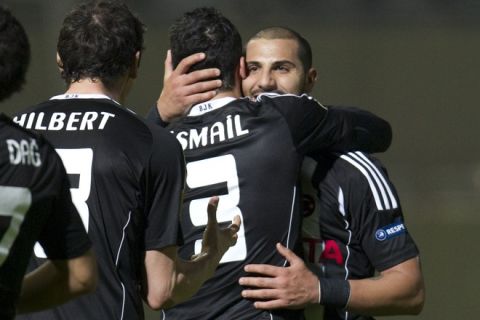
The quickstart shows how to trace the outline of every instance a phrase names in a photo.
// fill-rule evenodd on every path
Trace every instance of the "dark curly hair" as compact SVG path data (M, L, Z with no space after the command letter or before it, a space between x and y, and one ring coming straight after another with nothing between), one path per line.
M68 85L83 78L98 78L104 85L108 87L127 72L134 62L136 52L143 50L143 36L145 29L142 23L129 9L126 4L120 1L88 1L79 5L65 17L59 36L57 46L58 53L61 59L62 77Z
M170 43L172 54L172 62L175 68L182 59L192 54L202 52L206 53L206 58L202 61L192 67L190 71L208 68L219 68L221 72L222 89L232 89L235 81L235 70L242 54L242 39L236 27L225 17L220 12L213 8L202 7L186 13L176 21L170 28Z
M25 77L28 67L30 59L30 48L27 36L24 29L18 20L11 14L9 10L4 7L0 6L0 101L5 99L15 92L21 89L25 81Z

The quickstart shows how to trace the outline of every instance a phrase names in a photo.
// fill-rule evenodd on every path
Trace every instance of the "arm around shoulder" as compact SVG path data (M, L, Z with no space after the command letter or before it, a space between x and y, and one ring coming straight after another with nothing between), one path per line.
M368 153L385 152L389 147L392 141L392 129L389 122L370 112L356 107L331 106L329 109L329 113L334 114L338 117L343 118L349 125L352 132L352 138L351 145L347 146L347 150L360 150Z

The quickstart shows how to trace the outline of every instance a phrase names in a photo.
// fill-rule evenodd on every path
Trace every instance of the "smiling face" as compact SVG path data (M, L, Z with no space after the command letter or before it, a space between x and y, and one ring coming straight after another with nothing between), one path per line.
M257 38L248 42L246 49L246 62L247 76L242 82L243 95L255 97L264 92L270 92L274 91L278 92L296 94L309 93L316 79L316 71L312 68L306 72L300 59L298 53L298 43L293 39L273 39Z

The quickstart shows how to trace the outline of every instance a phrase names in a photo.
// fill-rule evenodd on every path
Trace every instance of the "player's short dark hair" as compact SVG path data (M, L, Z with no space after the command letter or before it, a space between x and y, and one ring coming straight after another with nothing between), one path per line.
M308 41L297 32L289 28L281 26L271 27L265 28L256 33L249 41L256 39L290 39L295 40L298 44L298 55L306 73L312 66L312 51L311 46Z
M217 68L221 70L222 89L233 89L235 81L235 70L239 63L242 53L242 39L236 27L225 17L220 12L213 8L202 7L186 13L176 21L170 28L170 43L172 54L172 61L174 68L184 58L192 54L202 52L206 53L206 58L202 61L192 66L191 71L208 68Z
M20 23L11 13L8 9L0 5L0 101L5 99L15 92L21 89L25 81L25 77L28 67L30 59L30 48L26 32Z
M125 3L113 0L95 1L90 0L80 4L69 13L65 18L58 38L57 49L62 62L62 77L68 85L83 78L97 78L107 87L127 72L134 62L136 52L143 50L143 36L145 29L143 24L129 9Z

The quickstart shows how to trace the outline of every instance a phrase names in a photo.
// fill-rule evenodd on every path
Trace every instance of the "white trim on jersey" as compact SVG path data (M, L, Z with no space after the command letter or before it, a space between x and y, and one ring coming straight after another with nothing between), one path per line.
M131 211L129 211L128 217L127 221L122 230L122 237L117 253L115 264L118 268L118 263L120 254L123 244L125 237L125 231L130 222L131 218ZM122 281L120 281L121 287L122 285L122 290L123 294L122 295L122 308L120 320L123 320L124 315L125 303L126 298L125 287Z
M390 201L389 200L386 194L385 188L384 188L377 175L369 165L353 152L351 152L347 154L359 162L363 167L367 169L370 174L371 177L375 180L377 187L381 194L384 202L385 207L387 210L391 209Z
M286 247L289 248L290 235L291 233L292 223L294 211L295 204L296 190L296 186L294 186L293 191L292 203L291 208L289 226L288 232L287 234ZM288 262L285 258L284 267L287 265Z
M362 152L356 151L358 152L354 152L359 156L364 159L364 161L370 165L375 171L381 180L387 191L389 195L392 204L392 208L394 209L398 208L398 204L395 196L394 196L392 191L383 174L378 170L377 166L372 163Z
M349 274L348 264L350 256L350 250L349 246L351 242L352 235L352 231L350 229L349 222L345 219L346 213L345 214L344 200L344 196L343 191L341 187L339 187L338 196L339 210L341 214L342 214L344 218L343 218L345 225L345 229L348 233L349 234L348 238L348 242L346 244L347 255L345 259L344 270L345 268L345 275L344 280L348 280ZM348 311L345 310L345 319L348 319Z
M371 190L378 210L386 210L398 208L398 204L392 191L382 174L371 161L360 152L349 152L349 153L340 155L340 157L354 166L365 176L369 184Z
M129 211L128 217L127 221L122 230L122 238L120 242L119 248L118 249L116 258L115 265L118 266L118 262L121 249L122 248L125 237L125 231L127 227L130 222L131 216L131 211Z
M257 101L261 101L261 98L264 97L274 98L278 97L287 96L296 97L307 96L306 94L298 95L289 93L275 92L261 92L256 98Z
M123 320L124 318L125 303L126 297L125 291L125 287L123 283L124 282L120 282L120 283L122 287L122 309L121 313L120 320Z
M220 108L233 101L238 99L231 97L224 97L217 99L211 100L192 106L187 115L188 116L198 116L203 114Z
M346 214L345 212L344 199L343 191L340 186L339 189L338 199L339 207L339 211L342 215L344 218Z
M366 178L369 184L378 210L383 210L383 207L377 191L375 185L368 174L368 173L362 166L346 155L344 154L339 157L350 163L360 171Z
M112 101L119 105L120 105L120 103L108 96L104 94L100 94L94 93L90 94L86 93L82 94L78 93L67 93L65 94L57 95L50 98L50 100L57 100L78 99L107 99Z
M318 101L313 97L304 93L305 94L298 95L286 93L276 92L263 92L256 97L256 101L260 102L262 97L276 98L281 97L287 96L300 98L302 97L306 97L311 100L313 100L320 106L326 110L328 110L328 108L326 107Z

